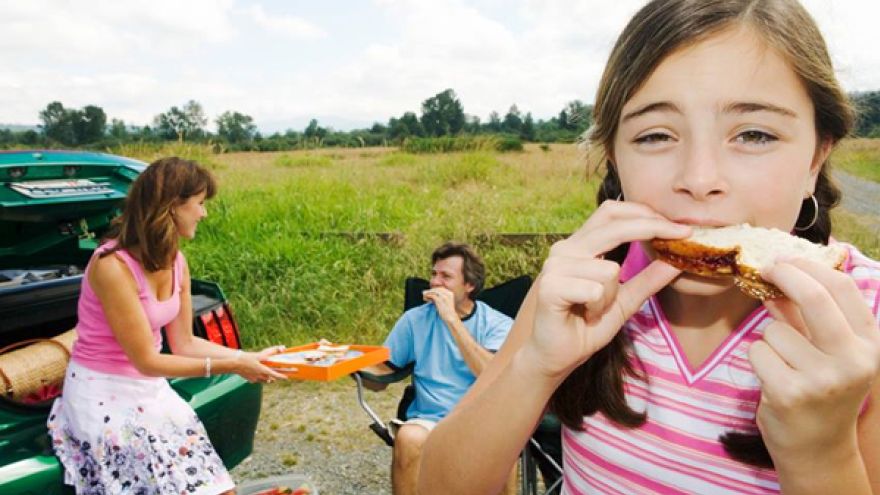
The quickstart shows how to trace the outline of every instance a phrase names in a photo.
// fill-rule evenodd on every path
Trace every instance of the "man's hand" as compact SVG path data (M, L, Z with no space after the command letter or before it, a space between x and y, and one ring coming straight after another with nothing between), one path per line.
M438 287L427 290L423 292L423 298L426 302L430 302L434 304L442 320L448 324L461 320L456 310L455 305L454 296L452 292L444 287Z

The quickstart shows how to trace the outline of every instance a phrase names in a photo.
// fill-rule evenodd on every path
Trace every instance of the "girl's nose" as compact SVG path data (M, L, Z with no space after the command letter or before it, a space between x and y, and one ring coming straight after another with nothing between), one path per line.
M688 151L683 157L676 179L675 186L676 191L685 193L698 200L704 200L727 193L728 187L723 171L720 148L712 145L708 143L693 143Z

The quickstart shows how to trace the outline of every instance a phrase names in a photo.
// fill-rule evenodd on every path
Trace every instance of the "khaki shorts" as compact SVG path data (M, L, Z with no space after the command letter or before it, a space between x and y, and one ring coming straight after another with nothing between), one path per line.
M393 439L401 427L407 424L420 426L424 428L429 432L433 430L437 423L427 419L417 418L413 418L404 422L398 419L392 419L388 424L389 431Z

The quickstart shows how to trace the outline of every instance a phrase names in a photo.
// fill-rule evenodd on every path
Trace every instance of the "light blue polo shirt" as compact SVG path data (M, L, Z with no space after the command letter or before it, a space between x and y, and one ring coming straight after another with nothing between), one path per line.
M408 311L400 318L382 345L390 348L390 362L401 368L415 362L414 373L415 399L407 411L407 418L422 418L437 422L446 416L457 403L476 379L464 360L454 338L432 303L427 303ZM505 340L513 323L512 319L477 300L474 312L463 323L477 343L489 351L497 351Z

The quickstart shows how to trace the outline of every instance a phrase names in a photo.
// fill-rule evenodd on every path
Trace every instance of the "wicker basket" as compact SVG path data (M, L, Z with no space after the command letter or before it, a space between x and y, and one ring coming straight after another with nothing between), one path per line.
M75 330L70 330L50 339L34 339L17 342L0 350L0 391L6 399L26 404L32 404L46 402L59 395L76 335Z

